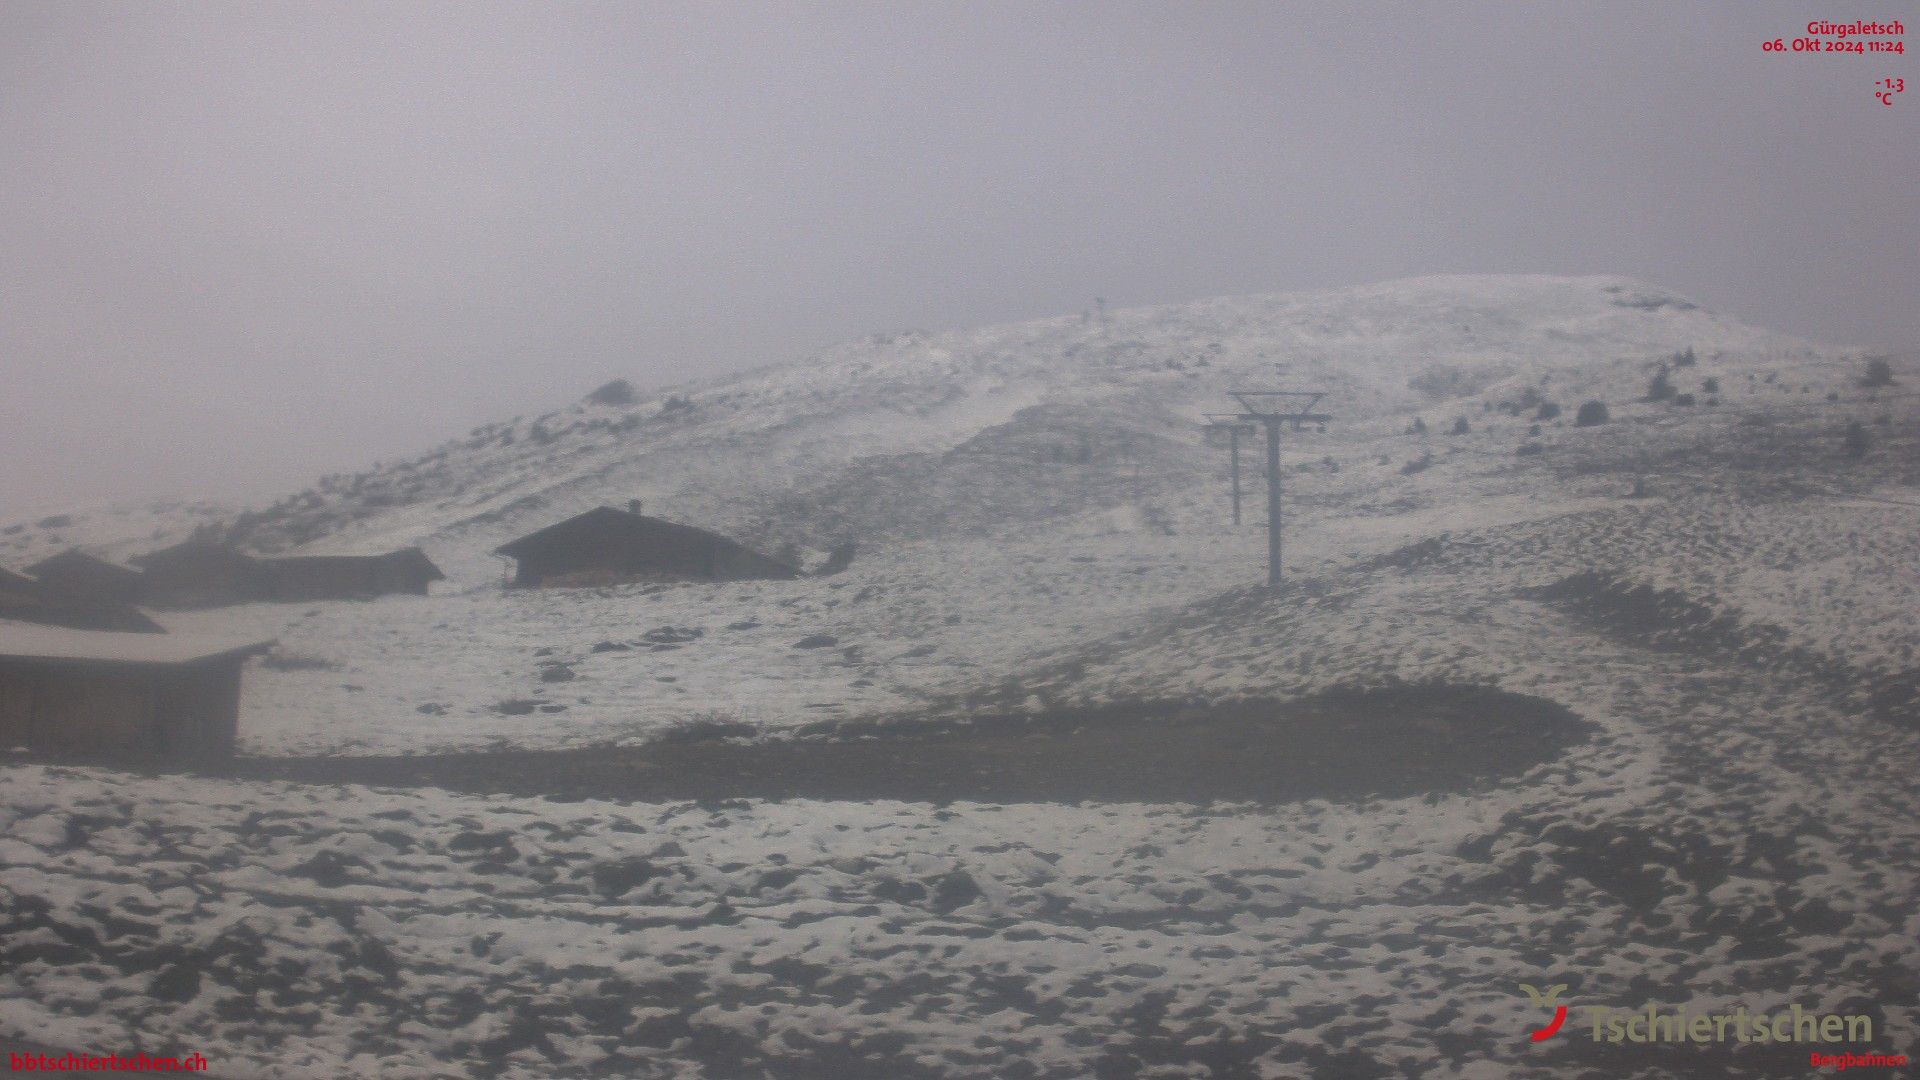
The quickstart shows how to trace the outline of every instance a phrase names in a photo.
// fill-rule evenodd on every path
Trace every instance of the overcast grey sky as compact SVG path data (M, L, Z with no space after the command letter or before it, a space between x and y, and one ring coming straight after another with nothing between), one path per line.
M0 519L93 502L154 497L257 498L441 441L483 421L551 410L616 375L653 385L780 360L875 330L964 326L1079 311L1097 294L1118 305L1353 284L1430 272L1622 273L1651 279L1754 322L1844 344L1908 350L1918 342L1920 83L1892 108L1872 102L1873 81L1916 71L1909 57L1766 55L1762 40L1795 36L1810 18L1917 18L1913 3L1218 3L480 4L101 4L0 0L0 431Z

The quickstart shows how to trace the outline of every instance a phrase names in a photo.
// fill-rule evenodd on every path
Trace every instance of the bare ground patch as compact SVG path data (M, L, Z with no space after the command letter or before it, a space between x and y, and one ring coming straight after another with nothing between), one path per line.
M959 722L843 724L789 739L746 740L710 737L555 752L499 752L407 757L241 759L222 773L245 778L444 789L565 799L664 800L726 798L1026 802L1130 801L1278 803L1312 798L1352 799L1466 790L1525 771L1589 736L1591 725L1550 701L1478 687L1422 686L1333 692L1297 701L1252 700L1212 706L1150 702L1022 715L982 716Z

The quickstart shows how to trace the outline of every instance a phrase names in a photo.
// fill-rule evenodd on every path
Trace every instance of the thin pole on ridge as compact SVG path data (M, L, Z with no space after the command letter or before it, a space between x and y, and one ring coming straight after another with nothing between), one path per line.
M1240 440L1242 435L1253 435L1257 429L1238 414L1222 414L1208 413L1205 428L1209 431L1224 431L1228 433L1230 452L1230 481L1232 516L1232 524L1239 527L1242 523L1242 495L1240 453Z

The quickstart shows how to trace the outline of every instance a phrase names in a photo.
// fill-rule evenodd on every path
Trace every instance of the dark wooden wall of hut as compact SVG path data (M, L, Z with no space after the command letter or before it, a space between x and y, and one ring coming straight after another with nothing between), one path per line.
M369 598L390 594L426 595L430 582L443 576L422 556L415 560L406 557L405 552L379 556L298 556L262 560L266 597L282 602Z
M227 657L190 664L164 665L0 659L0 746L25 746L35 751L96 757L159 757L188 761L230 756L236 743L242 658Z
M519 558L514 584L527 586L578 580L585 583L596 577L611 579L656 577L668 579L704 579L714 576L714 543L702 536L668 535L650 538L638 544L632 536L607 533L590 533L568 537L565 543L529 552Z

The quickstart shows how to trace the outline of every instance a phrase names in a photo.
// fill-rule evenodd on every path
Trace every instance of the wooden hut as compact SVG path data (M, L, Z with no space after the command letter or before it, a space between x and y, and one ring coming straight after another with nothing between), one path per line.
M375 555L300 555L259 560L266 598L278 601L308 601L338 599L364 599L390 594L426 595L432 581L444 580L444 575L418 546Z
M141 602L152 606L183 608L219 606L262 599L267 597L265 577L259 561L231 548L201 540L189 540L130 560L142 570Z
M26 571L55 595L65 599L91 604L130 605L138 602L142 581L141 571L88 554L77 548L72 548L26 567Z
M718 534L703 529L643 515L636 511L601 507L546 527L495 549L495 554L516 560L513 584L520 586L594 585L637 580L698 581L795 578L796 568L761 554Z
M51 587L38 578L0 569L0 618L69 628L146 633L162 633L164 628L129 604L99 600L77 599Z
M177 635L106 632L0 621L0 746L93 757L201 760L232 755L237 735L241 671L246 657L270 647L271 642L223 641Z

